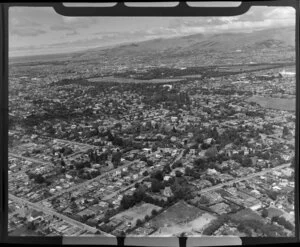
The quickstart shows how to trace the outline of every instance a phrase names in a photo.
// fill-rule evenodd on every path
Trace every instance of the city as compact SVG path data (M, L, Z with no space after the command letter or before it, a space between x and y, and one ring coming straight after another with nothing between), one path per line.
M256 237L290 237L295 235L294 195L295 179L295 130L296 82L293 44L286 46L275 43L266 45L224 52L203 50L203 55L185 51L178 54L173 50L159 53L149 51L138 56L131 52L139 46L155 47L156 39L109 49L99 52L76 53L57 60L52 57L32 57L32 60L12 59L9 72L9 236L79 236L84 235L125 236L177 236L183 233L189 236L219 236L226 235ZM258 31L246 37L261 37ZM172 41L161 39L161 47ZM194 36L185 36L191 39L198 39Z

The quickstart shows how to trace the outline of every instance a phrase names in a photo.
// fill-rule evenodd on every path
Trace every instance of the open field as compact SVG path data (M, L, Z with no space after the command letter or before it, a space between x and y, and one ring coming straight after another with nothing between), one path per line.
M160 228L152 235L168 235L170 236L175 234L179 234L183 232L189 232L195 235L199 234L202 230L204 226L208 224L212 220L216 218L216 217L206 212L186 203L185 201L180 201L153 219L148 223L156 228Z
M9 236L19 236L17 237L22 236L42 236L42 234L40 234L35 231L28 229L27 226L22 226L9 233Z
M231 219L235 221L241 222L249 220L254 220L261 221L263 220L260 215L250 209L244 209L240 211L232 215L231 214Z
M275 98L269 97L255 96L251 96L251 97L245 100L248 102L253 102L257 103L263 107L268 108L279 110L290 111L295 111L296 107L296 99Z
M213 220L218 218L208 213L203 213L202 215L192 221L179 224L174 224L170 226L162 227L152 235L177 235L183 232L186 232L192 235L199 235L207 224L208 224Z
M181 81L183 79L157 79L145 80L137 79L121 78L110 76L108 77L103 77L93 78L89 78L88 81L93 82L109 82L126 83L169 83Z
M143 204L136 206L127 210L112 217L112 219L123 219L125 218L127 222L131 222L131 225L135 225L138 219L143 220L146 215L151 216L151 213L154 208L157 212L158 211L162 208L161 207L148 203L143 203Z

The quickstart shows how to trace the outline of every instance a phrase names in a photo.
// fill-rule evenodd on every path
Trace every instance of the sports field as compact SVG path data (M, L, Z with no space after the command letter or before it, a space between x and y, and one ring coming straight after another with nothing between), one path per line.
M192 235L196 235L200 233L205 225L206 225L212 220L216 218L216 217L209 213L190 205L183 201L181 201L176 204L157 216L148 223L159 229L152 235L166 235L170 236L179 234L185 232Z

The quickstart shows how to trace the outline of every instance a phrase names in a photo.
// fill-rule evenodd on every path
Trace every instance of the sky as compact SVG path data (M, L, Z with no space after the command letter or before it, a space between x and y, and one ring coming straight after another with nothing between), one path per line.
M165 38L189 35L200 33L204 34L209 33L236 32L250 32L257 30L290 26L295 26L295 10L290 7L269 7L258 6L252 7L248 12L242 15L230 17L68 17L57 14L52 7L11 7L9 10L9 57L21 56L62 53L78 51L91 48L115 45L127 42L135 42L158 38Z

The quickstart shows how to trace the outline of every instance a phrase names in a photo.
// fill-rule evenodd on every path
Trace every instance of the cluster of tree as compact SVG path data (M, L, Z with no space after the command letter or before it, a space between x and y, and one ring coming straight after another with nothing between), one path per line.
M91 163L89 161L85 160L86 161L76 161L74 162L74 166L76 170L81 170L86 167L89 168L91 167Z
M290 133L290 132L287 126L284 126L283 129L282 135L283 137L289 135Z
M127 209L130 208L139 203L142 201L153 204L163 207L173 202L173 200L172 198L167 201L162 200L154 198L149 195L146 194L146 190L143 186L139 186L132 195L124 195L121 201L120 207L123 209Z
M98 155L96 151L90 150L88 153L89 157L91 162L96 163L106 161L108 158L108 152L103 152Z
M271 221L274 222L279 223L277 224L281 225L287 229L291 231L293 231L295 228L293 224L285 219L284 217L280 216L275 216L273 217L272 217Z
M29 178L30 179L34 179L35 182L39 184L46 183L48 187L50 184L51 186L51 181L47 179L46 180L44 176L40 174L37 174L29 172L27 174Z
M165 107L173 109L175 109L184 105L188 106L191 102L189 96L187 92L180 92L174 89L169 91L165 88L161 87L156 89L158 91L152 91L152 95L151 96L150 92L143 98L143 102L147 105L150 105L164 103Z
M259 220L255 219L249 219L238 222L238 230L245 233L249 236L251 236L253 231L264 236L272 237L276 237L281 236L281 237L286 235L281 227L274 225L270 224L266 224L263 222Z
M124 195L120 203L120 205L123 209L127 209L132 207L136 204L140 202L146 197L145 191L141 186L132 194L134 195Z
M114 74L114 76L119 77L131 78L131 76L134 76L134 78L144 80L149 80L153 79L166 78L175 76L194 75L198 75L204 73L207 69L208 68L198 67L188 67L184 70L176 68L161 68L157 67L149 70L145 72L138 72L130 70L123 72L119 72ZM175 84L174 82L171 84Z
M194 169L190 168L191 167L186 167L185 170L185 175L188 176L194 177L195 172Z
M269 196L269 198L275 201L276 200L278 195L279 195L279 192L278 192L271 190L265 190L267 195Z
M229 220L229 219L228 215L224 214L221 215L216 219L211 222L210 223L208 227L204 229L203 233L201 234L206 235L211 235L217 230L225 223Z
M114 165L114 167L118 167L121 163L121 161L122 153L119 151L117 151L113 153L112 156L112 162Z
M184 177L176 177L175 182L171 185L171 189L173 194L176 199L182 199L187 200L192 198L191 189L186 180Z
M109 233L114 230L114 227L112 225L104 224L99 227L100 230L105 232L108 233Z
M28 222L26 226L28 230L35 231L37 229L37 225L32 221L30 222Z
M265 118L264 117L264 113L256 111L247 111L246 114L246 116L253 117Z
M62 154L65 156L69 155L73 153L73 150L69 147L64 147L60 148L59 150L57 150L59 153L59 158L61 157L61 153ZM53 149L52 152L52 154L54 154L56 150Z

